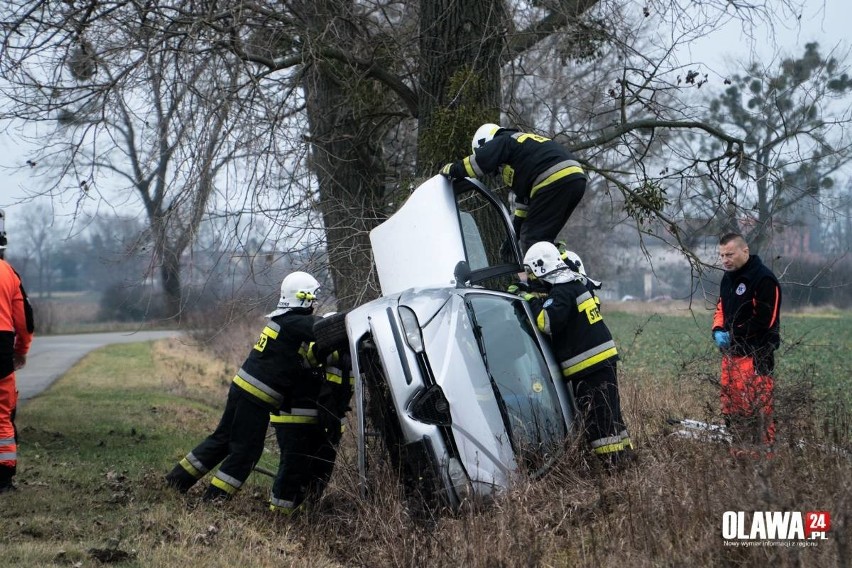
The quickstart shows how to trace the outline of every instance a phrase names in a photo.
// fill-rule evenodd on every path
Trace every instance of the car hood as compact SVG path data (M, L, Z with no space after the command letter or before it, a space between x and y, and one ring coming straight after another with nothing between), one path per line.
M440 174L421 184L396 213L371 231L370 238L382 295L389 296L413 287L442 287L455 285L454 269L458 263L466 258L462 237L459 231L459 222L452 184Z

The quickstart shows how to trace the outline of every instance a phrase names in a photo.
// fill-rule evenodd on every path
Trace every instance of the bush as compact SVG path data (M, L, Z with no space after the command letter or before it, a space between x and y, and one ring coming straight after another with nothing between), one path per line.
M779 262L775 262L775 271L781 281L785 307L798 308L810 305L831 305L841 308L852 307L852 261L844 260L834 263L825 260L805 259L792 259L784 269Z
M144 285L130 285L123 283L115 283L105 289L100 301L98 321L142 322L162 318L165 312L161 294Z

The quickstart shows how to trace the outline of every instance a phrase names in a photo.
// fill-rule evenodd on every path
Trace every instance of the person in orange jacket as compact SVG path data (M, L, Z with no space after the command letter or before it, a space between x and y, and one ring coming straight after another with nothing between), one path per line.
M16 490L12 480L16 473L17 461L17 439L14 421L18 393L16 388L15 371L24 366L33 335L34 326L32 309L19 277L11 265L5 261L6 235L2 225L4 215L0 210L0 454L0 493Z
M780 344L780 324L781 288L776 277L757 255L751 255L743 236L738 233L730 233L721 237L719 247L720 257L725 273L720 284L720 294L713 319L712 336L722 354L721 377L721 409L727 425L737 441L767 445L774 444L775 426L772 416L774 397L774 353Z

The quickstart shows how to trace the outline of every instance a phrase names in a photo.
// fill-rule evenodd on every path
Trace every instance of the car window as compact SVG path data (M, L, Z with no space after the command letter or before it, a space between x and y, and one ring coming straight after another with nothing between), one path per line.
M504 283L491 280L507 275L512 275L521 270L515 250L508 254L503 245L507 242L511 242L509 225L502 209L498 204L498 198L484 189L469 183L456 190L456 207L458 211L461 236L467 262L470 270L474 275L474 282L493 289L503 289Z
M541 351L529 318L521 300L485 294L468 294L467 299L469 312L476 328L475 333L480 342L482 354L489 372L493 390L503 413L516 453L533 469L537 469L560 447L566 432L557 393L551 379L547 363Z

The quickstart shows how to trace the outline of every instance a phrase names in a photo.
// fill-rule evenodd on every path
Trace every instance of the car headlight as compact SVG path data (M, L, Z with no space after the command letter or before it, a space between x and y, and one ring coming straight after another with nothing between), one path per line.
M447 465L447 471L449 479L460 502L468 500L472 497L472 488L468 477L463 467L457 458L449 458Z
M413 310L405 306L399 306L398 311L407 343L415 352L420 353L424 351L424 345L419 322L416 315Z

